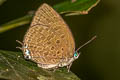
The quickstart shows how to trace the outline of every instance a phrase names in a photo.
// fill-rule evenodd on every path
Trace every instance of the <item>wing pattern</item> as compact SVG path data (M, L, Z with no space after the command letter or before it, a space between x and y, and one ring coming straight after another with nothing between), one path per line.
M57 12L52 9L53 8L46 4L43 4L36 12L32 22L29 29L28 30L24 38L24 41L25 45L28 45L28 48L30 52L31 57L32 55L32 60L35 62L43 64L54 64L59 63L61 59L71 58L73 56L75 49L75 45L73 37L71 32L69 28L64 21Z

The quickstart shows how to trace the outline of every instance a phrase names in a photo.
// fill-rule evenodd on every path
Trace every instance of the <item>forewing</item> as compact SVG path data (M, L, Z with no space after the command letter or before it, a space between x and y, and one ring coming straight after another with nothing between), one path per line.
M28 30L24 38L24 44L25 42L28 46L29 51L30 49L30 53L32 57L32 60L38 63L45 64L54 64L59 63L61 59L70 58L72 57L75 50L75 45L74 40L72 34L70 30L64 21L59 15L57 12L52 9L49 5L45 4L43 4L36 12L32 22L29 29Z

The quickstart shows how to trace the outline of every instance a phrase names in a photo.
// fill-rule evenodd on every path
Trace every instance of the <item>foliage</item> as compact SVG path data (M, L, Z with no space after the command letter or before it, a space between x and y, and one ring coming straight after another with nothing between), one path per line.
M43 68L38 68L36 64L30 61L25 60L23 57L22 53L18 52L4 51L0 50L0 80L2 79L11 80L81 80L75 75L73 74L75 73L69 72L69 74L65 68L64 68L56 70L55 72L42 69Z
M88 14L88 10L89 11L95 6L98 4L99 0L77 0L73 2L71 0L67 0L63 2L55 5L52 7L55 8L57 12L61 13L59 14L63 14L63 13L67 16L79 15L84 14ZM26 16L19 18L4 24L0 26L0 33L2 33L11 29L24 25L30 23L30 21L32 18L31 14L27 14Z

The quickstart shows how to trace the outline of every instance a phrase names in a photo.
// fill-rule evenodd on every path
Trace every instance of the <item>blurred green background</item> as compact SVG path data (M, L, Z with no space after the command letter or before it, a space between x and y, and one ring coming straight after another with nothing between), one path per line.
M88 15L68 16L66 16L62 15L62 16L66 22L70 27L74 36L76 44L76 48L83 44L96 34L98 36L97 39L92 42L92 43L81 49L81 53L82 53L78 60L75 61L72 66L71 71L73 72L79 77L83 80L120 80L120 33L120 1L118 0L103 0L105 1L100 1L100 3L94 8L90 11ZM62 0L48 0L8 0L1 6L0 7L0 24L4 24L5 23L23 16L27 14L28 14L28 12L32 10L36 10L40 5L41 4L45 2L52 6L53 5L57 3L62 2ZM0 34L0 48L1 50L18 51L20 51L15 48L19 44L14 40L18 40L22 41L24 35L29 26L29 24L22 26L19 27Z

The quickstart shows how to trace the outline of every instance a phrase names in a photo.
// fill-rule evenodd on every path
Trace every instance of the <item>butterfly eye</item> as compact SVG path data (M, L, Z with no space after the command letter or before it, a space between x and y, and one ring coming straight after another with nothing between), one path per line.
M31 57L30 56L26 56L23 58L27 59L31 59Z

